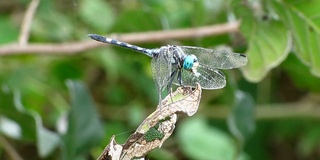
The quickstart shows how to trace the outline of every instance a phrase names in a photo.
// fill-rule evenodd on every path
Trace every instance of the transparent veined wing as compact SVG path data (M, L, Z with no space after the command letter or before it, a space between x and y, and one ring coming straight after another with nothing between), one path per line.
M197 72L201 75L196 76L195 74L187 70L182 70L182 74L181 79L182 77L182 82L183 86L190 87L195 87L197 82L200 84L203 89L219 89L225 87L226 83L226 79L224 74L220 71L215 69L209 68L205 66L199 65L197 68ZM173 82L174 84L179 85L179 83L176 77L175 78Z
M162 99L161 94L167 86L170 80L170 76L172 71L172 65L171 60L173 57L172 53L170 53L168 47L161 47L160 50L159 54L158 54L152 58L151 65L153 77L155 84L157 88L159 99L159 103L161 103Z
M246 65L248 60L246 56L242 54L228 51L220 50L216 50L198 47L188 46L179 46L181 50L187 54L194 54L198 59L199 63L203 65L204 66L211 68L224 69L228 69L237 68Z

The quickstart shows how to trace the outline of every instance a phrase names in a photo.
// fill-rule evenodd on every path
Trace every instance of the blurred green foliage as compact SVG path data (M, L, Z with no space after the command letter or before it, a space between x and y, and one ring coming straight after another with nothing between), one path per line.
M87 33L105 34L138 32L195 27L223 23L237 20L241 21L240 32L202 38L179 40L169 40L159 43L140 44L143 47L152 48L167 44L188 45L210 48L221 46L230 46L233 50L247 54L249 61L248 65L239 70L225 71L228 79L228 85L225 89L203 92L200 109L194 117L180 119L181 123L176 126L177 130L168 140L161 149L157 149L148 155L148 159L258 159L262 160L273 159L320 159L319 150L320 145L319 116L310 117L314 108L308 108L313 103L318 103L320 88L320 26L319 15L320 1L312 0L271 0L267 1L253 0L203 0L191 1L173 0L169 1L151 0L130 0L126 1L110 0L49 0L40 2L32 23L29 43L57 43L87 40ZM25 159L96 159L109 142L112 135L116 135L117 142L123 143L139 124L155 107L158 102L150 68L150 58L138 53L118 47L105 47L72 56L14 55L0 57L0 159L9 159L8 146L2 139L7 140L17 153ZM30 1L26 0L0 1L0 47L12 42L17 41L24 13ZM266 121L258 114L254 115L261 105L270 105ZM273 110L282 106L288 109L282 112L283 117L273 117ZM298 115L285 117L298 108L304 110L304 116ZM227 114L221 114L219 105L229 109ZM297 104L289 108L287 104Z

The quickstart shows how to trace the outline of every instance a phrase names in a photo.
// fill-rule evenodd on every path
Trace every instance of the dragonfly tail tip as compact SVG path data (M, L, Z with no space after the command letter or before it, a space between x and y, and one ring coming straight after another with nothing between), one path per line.
M245 54L241 54L239 55L246 58L247 56Z
M88 37L92 38L96 36L95 34L87 34Z

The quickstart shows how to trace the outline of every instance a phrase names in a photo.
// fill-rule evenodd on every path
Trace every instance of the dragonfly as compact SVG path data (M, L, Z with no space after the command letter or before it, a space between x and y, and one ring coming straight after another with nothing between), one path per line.
M159 101L160 107L162 99L161 93L166 89L170 90L173 84L185 87L195 87L197 82L200 84L202 89L212 90L222 88L226 86L226 76L218 69L229 69L238 68L247 64L247 57L243 54L222 50L216 50L191 46L178 46L172 45L162 46L159 48L150 49L144 48L124 42L114 39L95 34L87 34L92 39L104 43L115 45L130 49L134 51L142 53L152 58L151 63L152 73L154 81L157 87Z

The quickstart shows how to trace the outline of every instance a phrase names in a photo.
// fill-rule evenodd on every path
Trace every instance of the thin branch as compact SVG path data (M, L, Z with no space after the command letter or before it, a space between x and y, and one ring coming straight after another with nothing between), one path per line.
M160 42L175 39L184 39L197 38L218 35L229 33L237 32L239 27L239 22L231 22L229 23L209 26L199 27L197 28L179 29L164 31L141 32L139 33L117 34L113 34L108 37L114 38L130 43L136 44L141 43ZM28 44L24 46L16 43L4 45L0 46L0 56L7 55L35 54L42 54L46 55L51 54L57 55L74 54L85 51L95 48L105 46L105 44L99 43L88 38L88 41L68 43L58 44ZM87 35L83 35L84 37Z
M19 38L19 44L22 46L26 45L28 42L30 31L31 26L33 17L39 4L40 0L32 0L30 3L25 15L22 25Z
M0 135L0 143L2 147L3 145L3 147L6 152L10 157L11 159L18 160L23 160L23 159L14 148L4 137Z
M318 103L310 102L303 102L297 101L299 102L287 103L276 104L262 105L256 105L254 111L256 121L265 120L269 120L288 119L295 118L302 119L306 118L315 119L320 119L320 111L319 107L320 107ZM206 117L213 119L226 119L229 114L230 114L231 110L230 106L220 105L208 106L202 105L197 113L203 115ZM119 116L114 113L119 113L123 114L127 110L117 109L111 109L114 108L120 108L118 107L109 107L107 112L102 111L102 115L112 118L119 118ZM125 118L120 120L126 120Z
M268 120L289 119L295 118L302 119L308 118L311 119L320 119L320 114L319 105L317 104L305 102L302 103L298 102L296 103L276 104L264 105L260 105L255 107L255 112L254 110L256 120ZM217 106L213 107L201 107L206 109L204 109L199 111L199 113L205 114L206 117L216 119L226 119L229 114L230 114L231 110L231 108L226 106Z

